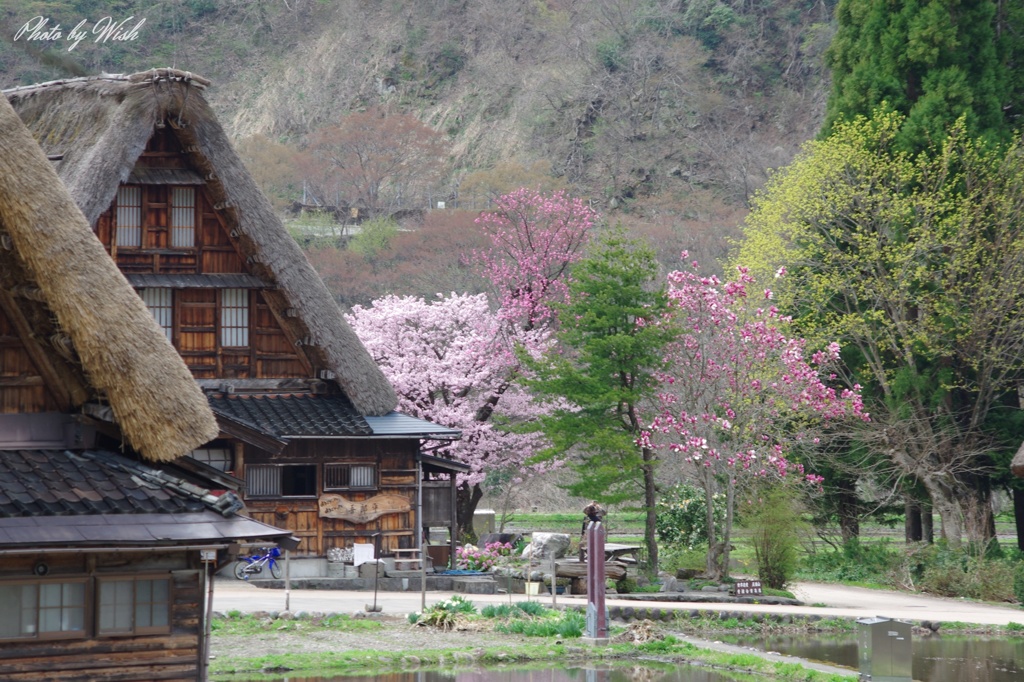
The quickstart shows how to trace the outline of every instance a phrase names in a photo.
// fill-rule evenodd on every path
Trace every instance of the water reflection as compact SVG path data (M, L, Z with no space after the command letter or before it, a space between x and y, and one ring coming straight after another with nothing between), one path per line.
M923 682L1021 682L1024 678L1024 639L1002 639L978 637L933 636L913 637L913 678ZM826 636L804 636L776 636L765 638L748 638L728 639L738 644L857 669L858 664L856 635Z
M647 665L629 665L609 668L519 669L483 669L471 671L429 671L387 674L376 676L338 677L289 677L271 681L264 678L264 682L734 682L738 679L723 672L688 666L667 666L660 668Z

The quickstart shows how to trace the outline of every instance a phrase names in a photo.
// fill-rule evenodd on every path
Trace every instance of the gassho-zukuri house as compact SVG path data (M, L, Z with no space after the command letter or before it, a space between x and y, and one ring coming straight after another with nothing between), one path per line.
M109 258L38 145L4 98L0 102L0 547L0 680L203 680L208 644L210 576L245 544L287 542L291 533L240 515L241 501L232 493L204 488L191 473L171 464L220 434L207 400L149 312Z
M238 490L252 519L288 530L301 540L294 556L323 557L331 549L371 543L383 557L420 548L424 527L454 527L455 474L469 470L464 464L425 453L424 443L460 438L460 432L396 412L396 393L340 313L339 308L239 159L205 98L208 80L182 70L160 69L135 74L72 79L6 90L5 94L66 185L108 257L120 269L187 366L217 419L217 432L191 452L190 466L216 472L219 485ZM88 410L101 429L111 417L104 409Z

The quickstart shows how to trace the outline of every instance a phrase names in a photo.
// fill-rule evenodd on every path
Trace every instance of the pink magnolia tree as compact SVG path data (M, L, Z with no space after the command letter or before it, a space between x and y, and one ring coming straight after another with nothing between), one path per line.
M563 191L548 193L523 188L499 197L495 210L482 213L476 221L490 241L489 247L473 252L474 261L496 290L501 318L526 330L549 326L555 316L551 306L565 301L570 265L580 258L592 228L600 216L580 199L570 197Z
M821 478L808 474L788 457L796 443L816 444L816 430L828 422L849 417L867 419L858 389L838 391L830 386L829 366L838 360L838 343L806 357L806 341L785 334L790 322L771 305L771 290L751 294L755 280L742 268L736 280L723 283L716 277L699 276L696 261L691 270L669 273L670 316L680 332L669 351L670 370L660 376L663 383L658 414L641 437L641 444L678 453L705 492L709 546L706 572L713 576L726 575L737 491L746 481L797 476L811 484L820 484ZM717 538L712 496L725 493L726 511L721 537Z
M355 306L347 319L398 393L401 412L462 431L461 441L427 444L439 453L471 466L470 473L458 477L459 526L462 532L472 529L472 513L483 494L482 483L488 474L504 474L512 483L559 465L560 461L530 464L529 456L546 445L539 434L523 434L500 427L533 418L546 408L535 403L512 380L519 366L503 320L491 308L485 295L454 294L429 301L415 297L388 296L374 301L370 307ZM543 332L522 332L517 340L529 346L545 343Z

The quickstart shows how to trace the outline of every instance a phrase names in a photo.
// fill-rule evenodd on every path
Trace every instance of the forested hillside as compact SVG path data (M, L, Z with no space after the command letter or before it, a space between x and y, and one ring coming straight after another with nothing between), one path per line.
M220 0L0 0L5 40L0 46L0 86L7 87L74 75L136 71L165 64L194 71L214 80L208 97L280 206L299 198L310 167L301 157L321 131L333 129L351 113L370 110L412 115L439 135L445 154L443 172L404 197L405 208L424 208L446 198L448 207L479 208L512 177L538 184L567 185L573 194L586 197L611 220L653 236L663 261L677 257L680 244L706 258L721 255L723 235L732 234L769 168L783 166L822 125L827 86L822 57L832 35L833 0L388 0ZM67 30L85 19L88 28L104 17L145 19L136 40L95 44L92 35L70 51L67 40L12 40L22 26L39 15Z

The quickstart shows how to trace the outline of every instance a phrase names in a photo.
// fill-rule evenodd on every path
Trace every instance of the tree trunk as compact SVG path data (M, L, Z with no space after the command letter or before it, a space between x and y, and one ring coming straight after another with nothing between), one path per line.
M934 511L939 514L941 526L940 535L952 547L960 547L963 534L963 522L962 511L958 499L957 492L941 474L926 474L920 479L931 498Z
M963 481L964 493L960 498L964 516L966 533L968 541L972 546L981 551L995 538L995 530L992 506L992 494L990 481L987 476L978 474L969 476Z
M705 576L711 580L717 580L722 577L719 561L722 546L718 540L714 520L714 505L715 481L709 470L705 469L703 485L705 494L707 537L708 541L708 552L706 557Z
M645 541L647 553L647 571L649 576L656 576L658 572L658 550L656 536L656 521L657 517L656 502L657 490L655 480L655 457L653 451L648 448L642 448L644 489L646 514L645 519Z
M726 516L723 530L720 557L720 570L719 579L729 577L729 568L731 544L731 530L733 522L734 513L735 483L730 475L726 488Z
M457 488L456 508L457 518L457 539L464 543L475 543L477 539L473 526L474 514L478 504L484 494L479 484L471 486L463 482Z
M837 514L841 532L841 536L844 543L859 537L860 502L856 490L856 479L843 477L835 480L834 483L837 490Z
M1014 508L1014 515L1017 538L1017 544L1020 551L1024 552L1024 490L1014 487L1012 491Z
M923 537L921 503L908 494L905 497L905 542L908 544L922 541Z
M923 501L921 504L922 540L930 545L935 543L934 528L933 509L930 501Z

